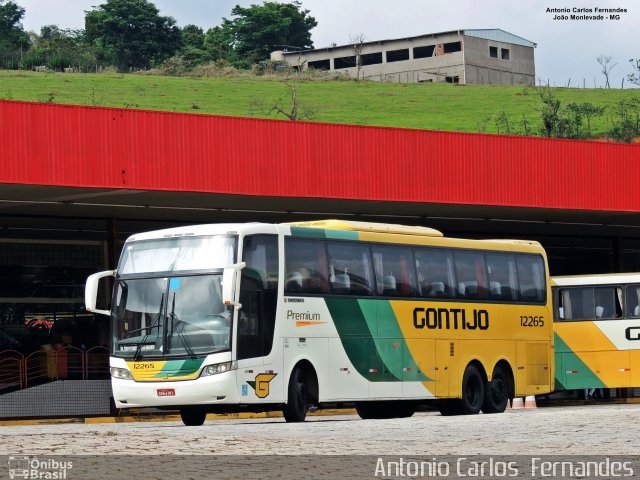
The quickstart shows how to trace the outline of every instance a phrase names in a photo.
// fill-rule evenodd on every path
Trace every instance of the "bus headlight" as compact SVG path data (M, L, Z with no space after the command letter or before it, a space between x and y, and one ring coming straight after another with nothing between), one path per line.
M132 379L132 377L130 371L126 369L122 368L115 367L111 367L110 370L111 376L115 378L122 379Z
M226 362L217 364L208 365L204 367L201 373L201 376L209 376L218 374L226 372L236 368L235 362Z

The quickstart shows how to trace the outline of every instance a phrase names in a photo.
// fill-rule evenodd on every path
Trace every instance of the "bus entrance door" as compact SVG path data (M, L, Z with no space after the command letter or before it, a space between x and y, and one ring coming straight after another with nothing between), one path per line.
M436 340L435 353L435 364L434 368L435 384L435 391L431 391L438 397L447 397L457 394L455 387L449 385L450 382L458 378L455 357L455 345L453 341L446 339Z

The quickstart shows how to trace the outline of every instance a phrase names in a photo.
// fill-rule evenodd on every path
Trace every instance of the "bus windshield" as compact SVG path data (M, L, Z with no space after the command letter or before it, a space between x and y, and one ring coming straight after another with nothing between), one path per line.
M112 320L114 325L113 354L122 357L136 359L162 356L179 356L194 357L198 354L206 354L230 349L231 341L231 311L221 302L221 274L177 276L158 278L117 280Z
M215 235L214 236L192 237L176 237L164 239L127 242L124 247L118 270L120 275L160 272L166 272L221 269L233 264L237 248L237 236Z

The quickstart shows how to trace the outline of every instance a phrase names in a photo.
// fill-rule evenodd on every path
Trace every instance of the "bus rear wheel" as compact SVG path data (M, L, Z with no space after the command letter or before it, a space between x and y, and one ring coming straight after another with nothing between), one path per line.
M308 396L307 387L305 383L305 376L301 367L297 366L293 371L288 386L288 400L283 409L283 416L287 422L303 422L306 417L308 402Z
M462 397L460 400L460 414L475 414L479 413L483 405L484 397L484 381L482 375L476 366L472 365L468 365L465 370L462 381Z
M206 417L206 410L198 408L193 407L191 408L186 408L180 409L180 415L184 425L187 426L200 426L204 424Z
M503 367L497 365L493 371L492 380L485 385L484 398L482 409L483 413L491 414L492 413L501 413L505 411L509 399L510 383L510 377Z

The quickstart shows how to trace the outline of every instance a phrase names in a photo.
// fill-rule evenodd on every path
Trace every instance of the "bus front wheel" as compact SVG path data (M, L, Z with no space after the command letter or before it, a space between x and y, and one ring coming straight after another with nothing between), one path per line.
M460 414L477 414L481 410L484 399L484 381L482 375L476 366L472 365L468 365L465 370L462 382L462 397L460 401Z
M303 422L306 417L308 401L308 395L304 372L300 366L297 366L291 375L288 387L288 400L282 409L285 420L288 422Z
M204 424L206 417L206 412L204 409L196 408L185 408L180 410L180 415L183 422L185 426L200 426Z

